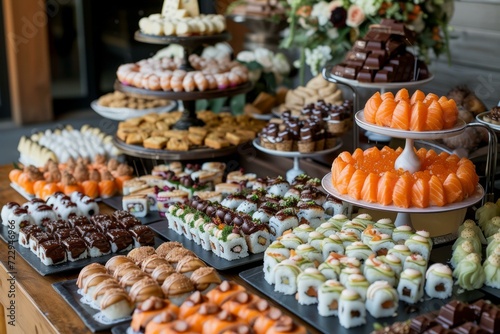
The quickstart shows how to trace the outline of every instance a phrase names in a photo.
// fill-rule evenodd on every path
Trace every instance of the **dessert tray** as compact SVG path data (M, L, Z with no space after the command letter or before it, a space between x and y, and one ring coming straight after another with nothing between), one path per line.
M266 296L298 317L322 333L331 334L334 327L335 333L342 334L368 334L374 331L374 324L391 324L395 322L406 321L418 315L438 310L444 305L453 299L457 299L464 302L472 302L487 297L484 293L478 290L468 291L459 294L457 288L454 288L452 297L447 299L430 299L428 296L416 305L410 305L400 301L398 311L394 317L376 319L367 313L365 325L347 329L341 326L337 316L325 317L318 315L317 305L300 305L296 300L294 295L285 295L274 291L274 286L267 283L264 278L263 266L259 266L242 272L239 275L243 280Z
M178 234L173 230L168 227L168 220L156 221L148 226L160 236L170 241L177 241L182 243L184 247L192 251L202 260L208 265L218 270L227 270L249 265L255 263L260 263L263 261L264 253L253 254L249 254L249 256L243 258L230 261L216 255L212 252L204 249L191 240L187 240L184 236Z
M172 111L176 105L175 101L171 101L165 106L154 108L143 109L121 108L117 108L107 107L99 105L98 100L91 101L91 107L95 112L103 117L108 119L120 121L125 120L130 118L143 116L150 113L160 113Z
M476 116L476 120L480 123L485 125L496 131L500 131L500 124L496 124L489 122L486 121L485 118L490 112L488 111L489 112L484 112L479 114Z

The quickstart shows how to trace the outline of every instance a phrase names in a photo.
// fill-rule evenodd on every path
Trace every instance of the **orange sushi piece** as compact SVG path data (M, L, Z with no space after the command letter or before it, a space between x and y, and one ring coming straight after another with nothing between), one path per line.
M394 98L395 98L393 93L389 91L387 92L386 92L382 94L381 93L381 97L382 101L386 99L389 99L394 100Z
M337 180L339 179L340 172L344 169L347 164L347 163L342 160L343 159L336 158L332 166L331 173L332 171L332 185L336 187Z
M47 184L47 181L43 180L38 180L34 182L33 187L34 192L36 197L41 198L42 198L41 194L42 194L43 187Z
M460 159L456 154L452 154L446 158L446 163L450 165L457 165L460 160Z
M425 127L427 131L434 131L443 129L444 125L444 116L443 111L440 105L436 100L432 101L428 107L428 109Z
M401 88L396 94L394 98L396 102L398 102L402 100L406 101L406 102L410 103L410 98L408 90L405 88Z
M427 116L427 107L424 105L422 101L417 101L416 103L412 105L411 115L410 120L410 130L417 131L424 131L425 129L426 120Z
M420 90L416 90L412 95L410 99L410 104L413 105L418 101L424 101L425 97L425 93L424 93Z
M430 106L430 104L434 101L438 101L439 99L439 98L436 94L432 93L428 93L423 101L423 102L426 106Z
M458 115L458 108L454 100L452 99L448 99L450 100L439 102L439 103L443 111L444 129L449 129L454 127L457 121Z
M478 182L478 178L473 165L471 169L470 165L463 164L458 167L456 174L461 183L463 191L468 195L473 194L475 191L476 185Z
M412 187L411 197L412 205L420 208L424 208L429 206L430 199L430 195L429 178L424 172L416 172L416 179Z
M391 122L391 128L405 130L410 130L410 124L411 106L407 100L401 99L396 106L394 110Z
M433 175L432 175L429 181L429 199L430 205L443 206L447 203L444 190L443 185L441 181L437 176Z
M364 159L364 153L362 149L358 148L353 152L352 157L358 164L362 164Z
M98 182L99 193L101 198L108 198L114 196L117 192L118 189L114 180L102 180Z
M459 179L455 173L450 173L446 179L443 183L443 187L445 192L445 196L447 200L448 203L453 203L462 201L464 197L462 185Z
M362 200L368 202L372 203L376 203L377 201L378 185L380 177L376 174L374 173L369 173L367 177L366 178L361 191L361 196Z
M388 98L384 99L383 100L377 111L375 119L375 123L376 125L381 126L390 127L394 111L396 107L396 103L394 99Z
M48 182L50 183L46 183L43 187L40 194L42 199L46 200L50 195L52 195L61 190L56 182Z
M403 173L394 186L394 188L392 196L392 200L394 205L399 207L408 208L411 206L411 195L413 183L413 179L410 173L406 172Z
M379 179L377 193L377 202L383 205L390 205L392 202L393 194L395 185L399 179L398 175L394 172L388 171Z
M99 197L99 185L97 181L91 180L86 180L81 183L83 194L90 197L91 198L95 199L95 198Z
M338 156L338 158L342 159L345 162L349 164L352 164L356 162L356 160L352 157L351 153L347 151L342 151Z
M14 169L10 171L8 175L10 181L13 183L17 184L19 176L24 172L20 169Z
M340 171L339 177L337 180L336 187L340 194L347 194L348 186L351 179L356 169L353 165L347 164L341 172Z
M349 182L347 190L347 194L351 197L357 200L361 199L361 191L368 173L362 170L356 170L352 176Z
M375 124L375 116L377 111L379 107L382 102L382 98L381 97L380 92L377 92L371 96L368 100L365 105L364 112L364 117L367 122Z

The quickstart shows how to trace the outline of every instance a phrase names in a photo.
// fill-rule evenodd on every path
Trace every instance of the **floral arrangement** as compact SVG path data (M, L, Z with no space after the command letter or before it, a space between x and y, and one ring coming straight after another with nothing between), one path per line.
M371 24L379 23L381 19L386 18L404 22L408 29L415 31L417 38L415 48L419 56L427 62L430 61L430 49L437 56L446 53L450 58L448 44L448 24L452 16L454 8L453 0L342 0L330 1L308 0L281 0L286 9L289 25L282 41L282 48L297 47L301 50L301 59L297 62L296 67L308 65L313 75L317 74L328 61L339 61L351 47L355 40L364 36Z

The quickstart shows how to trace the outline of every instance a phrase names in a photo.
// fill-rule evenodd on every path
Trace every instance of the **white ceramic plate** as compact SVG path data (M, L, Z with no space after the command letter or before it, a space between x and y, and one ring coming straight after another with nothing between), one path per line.
M95 112L104 117L110 119L120 121L135 117L139 117L151 113L159 113L168 112L174 109L176 104L174 101L171 101L165 106L155 108L143 109L120 108L116 108L106 107L99 105L97 100L91 101L91 107Z
M500 125L498 125L488 122L484 119L484 117L491 113L488 111L489 112L484 112L479 114L476 116L476 120L480 123L488 126L492 129L498 131L500 131Z
M421 80L417 81L399 82L385 82L387 83L379 82L361 82L357 80L348 79L328 73L326 79L332 82L336 82L343 83L349 85L353 87L367 88L378 89L376 90L383 89L399 89L404 87L408 88L412 87L416 87L428 83L434 79L434 75L431 74L428 78Z
M276 156L283 157L293 158L300 157L304 158L307 157L312 157L321 155L333 152L340 148L343 144L342 140L338 138L336 145L332 148L320 151L317 151L309 153L303 153L296 151L281 151L264 148L264 147L260 145L260 142L258 138L253 140L253 145L259 150L265 153Z
M331 173L327 173L322 180L322 185L325 190L326 191L333 196L343 201L365 208L393 212L416 213L433 213L457 210L471 206L482 200L484 193L484 189L479 183L476 188L476 192L471 196L465 200L460 202L447 205L441 207L437 206L430 206L426 208L415 208L417 207L404 208L392 205L384 205L356 200L349 196L340 194L333 186L331 180Z
M457 135L463 131L466 127L466 123L462 119L457 119L457 124L453 128L445 130L433 131L410 131L402 130L379 126L371 123L367 122L364 117L364 111L362 110L357 112L355 116L356 122L360 127L368 131L379 134L396 138L419 139L439 139L453 136Z

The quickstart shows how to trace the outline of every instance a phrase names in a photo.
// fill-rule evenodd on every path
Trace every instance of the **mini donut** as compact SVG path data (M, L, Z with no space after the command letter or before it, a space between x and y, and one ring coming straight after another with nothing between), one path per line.
M198 90L200 91L204 91L208 89L209 87L208 81L204 74L203 73L198 71L198 72L195 73L194 78L195 83Z
M165 91L170 91L172 90L171 83L172 73L170 72L165 72L160 78L160 85L162 90Z
M182 84L184 91L189 92L190 92L194 91L196 87L194 79L194 72L188 72L184 77Z

